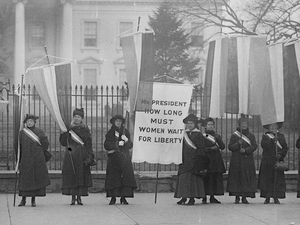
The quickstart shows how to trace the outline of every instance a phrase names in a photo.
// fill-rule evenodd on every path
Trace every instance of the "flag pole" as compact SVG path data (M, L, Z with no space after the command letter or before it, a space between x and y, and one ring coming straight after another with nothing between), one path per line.
M140 21L141 17L139 15L138 19L137 32L139 31Z
M48 64L50 65L50 62L49 57L47 51L47 47L45 45L44 48L45 51Z
M161 164L157 163L157 167L156 180L155 196L155 205L157 201L158 184L158 178L160 165Z
M14 196L13 205L15 208L16 196L17 183L18 177L18 173L20 158L20 145L19 140L21 123L22 115L22 108L23 100L22 102L23 96L22 98L23 90L23 85L24 75L22 75L21 81L20 92L19 109L19 117L20 115L19 122L18 140L17 146L18 150L17 155L17 162L15 170L15 179L14 192Z
M276 198L277 198L277 170L275 167L274 176L274 182L273 193L273 197ZM275 155L276 159L275 166L277 161L278 161L277 158L277 149L278 151L277 144L277 137L278 139L277 135L277 131L276 129L275 138Z

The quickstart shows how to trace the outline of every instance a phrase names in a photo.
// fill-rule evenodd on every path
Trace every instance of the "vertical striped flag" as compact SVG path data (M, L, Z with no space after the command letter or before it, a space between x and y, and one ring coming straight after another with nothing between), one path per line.
M261 91L262 99L260 116L262 125L265 125L278 122L284 122L284 87L283 64L283 43L278 43L280 44L275 44L267 47L267 62L265 65L266 68L269 68L269 70L266 70L262 80L263 88Z
M295 41L286 43L284 49L284 70L285 74L284 79L284 91L285 97L284 95L285 107L285 118L294 118L294 120L299 121L300 117L299 113L300 111L300 103L298 99L300 95L300 72L299 74L300 68L300 39ZM299 127L299 123L294 121L288 126L295 127Z
M68 96L68 91L71 86L71 63L65 63L61 64L52 64L40 67L37 67L28 69L26 76L28 76L35 86L43 102L49 111L51 115L58 124L60 128L63 132L67 131L66 124L69 124L71 120L71 98L69 94Z
M133 113L135 109L139 85L139 81L152 81L154 75L153 68L154 56L154 52L153 31L149 32L139 32L127 35L121 37L122 48L124 57L126 73L129 91L129 102L130 107L129 109L130 113Z

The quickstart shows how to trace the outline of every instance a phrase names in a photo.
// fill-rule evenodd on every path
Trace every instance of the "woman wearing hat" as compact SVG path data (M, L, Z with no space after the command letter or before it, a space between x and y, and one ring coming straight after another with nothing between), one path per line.
M242 113L242 117L238 121L238 126L235 132L231 135L229 143L228 148L232 153L230 161L230 165L228 174L227 189L230 196L235 196L235 204L238 204L240 201L240 197L243 204L249 204L247 197L255 198L255 193L257 188L256 179L256 173L254 161L253 157L253 153L257 148L258 146L256 142L255 136L249 131L248 126L248 120Z
M89 128L83 121L84 115L84 110L76 108L73 112L73 119L69 127L68 132L62 133L60 136L60 141L61 145L66 147L62 171L62 195L72 195L71 205L75 205L76 199L78 205L83 205L81 198L81 196L88 196L88 187L91 187L92 185L91 173L90 166L94 158L92 147L92 140Z
M278 131L282 127L283 123L282 122L278 123L275 123L263 126L268 130L262 137L261 146L263 149L262 157L259 174L258 185L258 189L260 189L260 197L265 198L264 204L270 204L270 198L273 198L275 204L280 204L278 198L285 198L286 185L284 171L276 170L275 172L275 166L276 162L283 161L287 153L288 149L285 139L284 135Z
M50 183L50 181L44 153L49 148L49 142L43 131L35 126L37 117L33 115L28 115L28 113L23 122L25 124L25 128L20 131L20 164L19 169L20 173L19 180L19 196L22 196L22 200L18 206L25 206L26 202L26 197L31 197L31 206L34 207L36 206L35 197L44 197L46 194L46 188Z
M194 205L195 201L194 197L195 198L204 198L205 196L204 183L202 177L195 173L195 169L197 166L197 161L199 161L199 157L203 159L205 158L205 152L204 139L202 134L198 128L197 124L200 122L197 117L193 114L189 114L183 121L184 124L186 124L186 129L184 135L184 140L182 148L182 164L179 165L178 175L174 198L180 198L182 199L176 203L179 204L185 204L188 197L189 199L187 205Z
M225 150L225 145L223 141L221 136L214 131L215 123L214 119L209 117L204 121L203 125L205 128L205 133L203 134L205 141L205 145L207 152L207 154L210 158L211 164L207 172L207 176L204 178L205 190L206 195L210 195L210 203L222 203L216 199L213 195L224 195L223 175L226 171L220 150ZM204 205L207 201L206 196L203 200Z
M114 205L116 202L116 197L120 197L120 203L127 205L128 203L126 198L133 198L134 196L133 190L137 188L132 165L131 158L129 151L133 146L133 144L130 138L130 134L128 130L124 127L125 119L120 115L116 115L111 118L110 122L112 125L111 129L107 132L104 144L104 147L107 151L108 158L106 171L105 188L108 197L112 197L111 198L109 205Z

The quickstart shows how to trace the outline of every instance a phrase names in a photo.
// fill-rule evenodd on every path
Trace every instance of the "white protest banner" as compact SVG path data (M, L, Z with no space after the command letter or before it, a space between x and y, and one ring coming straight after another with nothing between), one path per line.
M133 155L132 161L137 163L144 162L166 164L174 163L177 164L182 163L182 149L184 126L183 120L187 115L189 109L193 86L192 85L164 83L140 82L137 100L137 106L135 116Z

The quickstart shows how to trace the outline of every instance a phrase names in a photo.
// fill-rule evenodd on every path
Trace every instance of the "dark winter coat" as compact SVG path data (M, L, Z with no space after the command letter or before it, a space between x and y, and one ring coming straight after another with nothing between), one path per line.
M286 156L288 149L286 141L284 135L278 132L277 133L277 138L282 148L277 147L277 155L276 152L276 146L275 141L266 135L268 133L272 133L268 131L262 137L261 146L263 149L262 157L259 174L258 187L262 191L266 192L273 193L274 189L275 171L274 166L277 160L280 161L284 161L284 157ZM282 193L282 195L276 197L282 198L284 197L284 193L286 190L286 185L285 180L284 171L277 171L276 183L277 183L276 187L276 191ZM266 195L261 197L267 197Z
M178 175L185 172L193 172L194 170L198 170L198 168L202 167L202 163L203 161L206 165L206 149L204 143L204 138L201 132L197 129L198 132L194 131L187 131L187 133L190 139L194 144L197 148L198 149L191 149L185 141L183 142L182 159L182 164L179 165Z
M113 125L111 129L107 132L106 137L104 144L104 148L108 151L115 150L115 152L108 154L108 157L106 173L105 188L106 191L118 188L125 187L130 187L133 189L137 189L136 181L134 175L131 158L129 151L133 146L133 144L131 140L129 131L122 126L121 129ZM125 142L124 146L119 146L119 141L122 141L121 136L124 134L128 139L128 142ZM115 135L116 130L119 134L118 139Z
M69 188L75 188L81 186L88 187L92 186L92 183L90 167L88 164L92 161L93 157L92 145L92 141L90 131L86 124L82 124L77 126L73 125L70 126L70 130L72 130L83 140L84 144L83 146L72 139L69 132L63 133L60 136L60 141L61 145L66 147L65 152L62 171L62 189ZM68 150L68 142L70 147L71 151ZM74 166L75 174L73 170L72 160Z
M202 134L198 129L191 130L185 130L191 142L195 145L196 149L189 146L185 139L183 142L182 149L182 163L179 165L177 181L176 187L174 195L175 198L183 197L196 198L200 198L205 197L205 189L203 180L201 175L197 173L201 171L208 168L209 164L207 161L206 150L204 144L204 138Z
M222 140L221 136L213 131L206 131L206 133L212 135L215 139L216 143L214 143L209 140L205 138L205 134L202 135L204 135L204 139L205 145L207 151L207 155L208 155L211 161L210 166L208 170L208 173L225 173L226 171L223 160L220 150L224 150L225 149L225 145L223 141ZM214 150L211 148L215 146L217 146L217 148L218 149ZM218 145L215 144L217 143Z
M300 160L299 158L298 165L298 176L297 191L297 198L300 198ZM296 146L298 149L299 151L300 147L300 137L299 137L296 142Z
M254 197L257 189L255 163L254 165L253 153L257 148L258 146L256 142L255 136L251 133L250 133L248 128L241 132L250 140L251 144L250 146L244 139L241 147L239 143L238 143L241 138L235 134L231 135L229 143L228 148L232 153L230 161L229 171L228 173L227 190L230 195L240 196L238 195L243 194L247 197ZM240 148L244 148L246 152L244 153L240 153ZM239 127L237 130L240 131Z
M20 165L19 169L20 173L19 180L19 191L30 191L40 189L45 187L50 184L49 176L44 155L44 150L47 150L49 146L49 142L47 137L42 130L36 127L28 128L29 129L38 136L40 141L41 145L34 141L29 137L25 134L24 130L20 130Z

